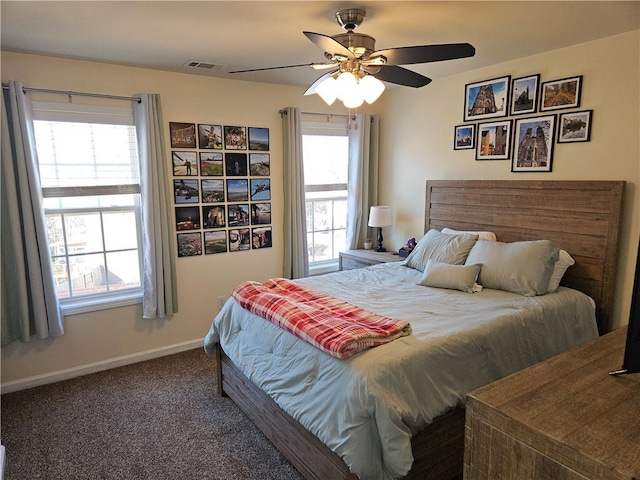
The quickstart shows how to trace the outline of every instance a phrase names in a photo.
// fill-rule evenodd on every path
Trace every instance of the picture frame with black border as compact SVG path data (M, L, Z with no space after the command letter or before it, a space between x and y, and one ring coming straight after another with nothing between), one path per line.
M171 148L196 148L196 127L195 123L175 122L169 122Z
M174 204L198 203L200 198L198 179L173 179L174 189Z
M176 231L195 230L200 229L201 222L200 219L200 206L192 206L186 207L182 206L180 207L175 207L176 227Z
M540 112L550 111L561 109L576 108L580 106L583 77L581 74L576 76L541 83L540 104Z
M244 251L251 249L251 237L250 228L241 228L237 229L230 229L228 233L229 252Z
M252 249L272 248L272 227L268 226L269 227L258 227L252 228Z
M172 151L173 176L198 176L198 169L197 152L193 151Z
M224 126L224 146L225 150L247 150L247 138L246 127L242 126Z
M512 79L510 110L511 115L531 114L537 112L538 100L538 95L540 80L540 73Z
M202 237L201 232L193 232L189 233L177 233L177 249L178 257L186 257L202 255Z
M228 204L227 207L227 212L228 226L231 227L250 226L249 204Z
M589 142L591 137L591 129L593 114L593 110L582 110L584 111L560 113L558 118L557 137L557 143Z
M203 229L221 228L226 226L225 213L225 209L224 205L202 205L202 219Z
M476 160L484 161L485 160L507 160L510 158L512 119L498 121L479 123L477 127L476 152Z
M229 152L225 152L225 172L227 176L247 176L248 172L247 161L247 153Z
M204 232L204 251L205 255L224 253L228 251L227 236L227 230L214 230Z
M211 149L220 150L223 148L222 125L206 124L198 124L198 144L200 149Z
M555 136L556 114L548 114L542 116L519 118L515 120L514 134L514 150L511 169L512 172L552 172L554 142Z
M226 179L227 201L229 202L248 202L249 198L248 179Z
M458 125L454 127L454 150L458 150L475 149L475 132L476 124L466 124L464 125Z
M200 171L202 176L224 176L224 171L223 152L215 152L207 151L205 152L199 152L200 164Z
M250 203L251 217L251 225L262 225L271 224L271 202L262 202L260 203Z
M249 150L260 151L269 151L269 129L260 127L248 127L249 146Z
M201 179L201 197L202 203L208 204L213 203L223 203L225 200L225 181L222 179Z
M470 122L492 118L506 117L508 113L508 107L511 75L504 76L472 83L465 85L464 113L463 118L463 122Z
M270 176L270 153L249 153L249 172L251 176Z
M262 179L264 178L254 179L252 178L250 181L250 201L262 201L271 200L270 191L270 179Z

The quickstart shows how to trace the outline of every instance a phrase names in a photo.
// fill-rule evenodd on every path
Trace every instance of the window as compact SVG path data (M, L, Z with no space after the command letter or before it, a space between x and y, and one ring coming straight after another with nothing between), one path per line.
M140 175L135 128L132 109L96 107L78 105L34 103L34 124L44 209L57 292L65 313L75 313L137 302L142 294L141 285L140 230L141 220Z
M348 138L346 118L330 117L330 121L314 122L303 122L303 150L307 232L307 239L310 270L315 273L325 270L336 269L340 251L346 248L347 207L348 151Z

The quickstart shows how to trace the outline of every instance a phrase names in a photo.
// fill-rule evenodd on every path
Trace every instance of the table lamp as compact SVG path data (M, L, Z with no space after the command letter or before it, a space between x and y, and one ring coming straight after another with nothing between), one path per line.
M378 229L377 239L378 245L375 251L380 252L385 252L386 250L382 244L383 240L382 231L382 227L392 226L392 218L390 206L371 206L370 211L368 226L377 227Z

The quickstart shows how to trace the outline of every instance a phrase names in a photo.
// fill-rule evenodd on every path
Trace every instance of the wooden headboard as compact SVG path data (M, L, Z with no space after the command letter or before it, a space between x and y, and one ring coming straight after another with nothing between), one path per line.
M425 232L432 228L440 230L445 227L460 230L483 230L495 232L498 241L505 242L542 239L554 240L576 260L576 264L569 268L563 278L562 285L576 289L589 295L596 302L596 317L601 335L611 330L615 282L621 225L624 181L539 181L444 180L426 182Z

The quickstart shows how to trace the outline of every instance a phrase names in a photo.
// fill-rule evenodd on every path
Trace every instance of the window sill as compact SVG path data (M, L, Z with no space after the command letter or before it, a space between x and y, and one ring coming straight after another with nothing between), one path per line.
M309 276L323 275L329 273L335 272L339 270L339 260L334 260L315 264L309 266Z
M111 295L105 298L93 298L65 300L61 300L61 307L64 316L73 315L109 309L138 304L142 304L142 291L136 291L132 292L130 291L119 294Z

